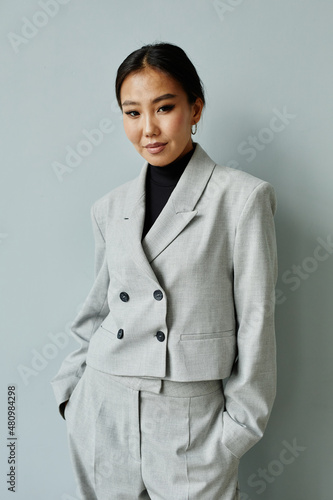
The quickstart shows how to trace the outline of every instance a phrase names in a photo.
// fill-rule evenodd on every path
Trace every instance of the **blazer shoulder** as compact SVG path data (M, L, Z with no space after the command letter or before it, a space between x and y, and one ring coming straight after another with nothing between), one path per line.
M215 169L215 176L221 179L224 185L227 185L231 192L237 192L240 197L243 197L244 201L252 194L256 192L269 192L275 195L274 186L269 182L244 171L222 165L216 164Z
M91 207L91 209L97 216L106 212L109 206L113 204L116 200L125 199L129 190L133 184L137 179L137 178L128 181L114 188L103 195L99 198L94 201Z
M263 209L268 206L273 213L276 213L277 202L274 188L271 183L249 173L216 163L212 178L213 183L217 183L228 206L232 208L232 212L235 216L235 220L250 207L257 207L257 210Z
M234 184L240 184L249 187L250 189L255 187L262 183L270 184L270 183L261 178L255 176L245 171L230 167L218 164L216 164L216 170L225 172L226 175L230 177Z

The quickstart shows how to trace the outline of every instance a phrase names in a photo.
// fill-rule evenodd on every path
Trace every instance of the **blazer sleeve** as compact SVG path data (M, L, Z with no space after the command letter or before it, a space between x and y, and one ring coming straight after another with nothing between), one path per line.
M274 218L276 207L276 197L272 186L263 180L251 193L244 206L237 225L235 240L233 269L234 273L234 299L237 327L237 344L238 354L231 373L225 387L225 410L223 414L223 430L222 441L238 459L246 452L262 437L272 408L276 393L276 351L274 317L275 307L275 288L277 277L277 254Z
M68 400L74 389L84 372L86 365L86 357L91 337L98 328L109 312L107 297L109 282L109 275L107 266L105 246L105 237L97 220L95 214L95 203L90 209L95 245L95 258L94 273L95 277L93 285L80 311L71 326L71 332L75 339L80 343L80 347L76 350L72 352L64 359L58 372L51 382L60 413L64 417L62 403Z

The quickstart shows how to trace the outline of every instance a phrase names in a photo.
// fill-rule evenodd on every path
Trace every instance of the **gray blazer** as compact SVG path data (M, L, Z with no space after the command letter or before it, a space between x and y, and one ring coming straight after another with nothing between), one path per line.
M275 398L276 380L276 363L274 321L275 287L277 276L277 259L274 220L276 200L273 188L269 183L244 172L216 164L198 143L195 151L163 210L145 237L141 242L145 211L145 179L148 162L144 164L138 177L112 190L94 203L91 212L95 241L95 281L82 309L72 325L72 331L81 346L66 357L52 383L58 405L69 398L87 365L107 373L123 376L163 378L176 381L190 381L226 379L223 441L238 458L262 437Z

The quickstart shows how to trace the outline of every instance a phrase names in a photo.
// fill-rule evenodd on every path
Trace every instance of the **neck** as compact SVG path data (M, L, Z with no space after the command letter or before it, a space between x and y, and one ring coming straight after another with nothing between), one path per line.
M183 156L164 166L156 166L149 163L148 166L148 175L151 180L156 184L168 186L175 185L179 179L185 169L191 158L195 150L196 143L194 144L192 149Z

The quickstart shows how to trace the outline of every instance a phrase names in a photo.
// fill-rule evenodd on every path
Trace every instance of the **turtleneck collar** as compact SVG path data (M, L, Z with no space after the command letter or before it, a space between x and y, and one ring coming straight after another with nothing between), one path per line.
M170 163L164 166L156 166L149 163L148 165L147 176L152 182L161 186L175 186L182 174L190 160L195 150L196 143L192 143L193 147L189 152L179 159L177 159Z

